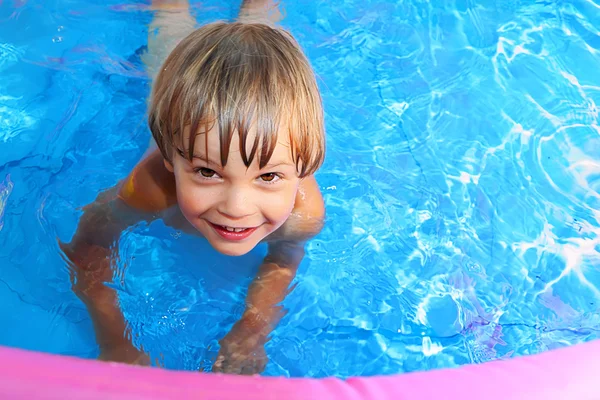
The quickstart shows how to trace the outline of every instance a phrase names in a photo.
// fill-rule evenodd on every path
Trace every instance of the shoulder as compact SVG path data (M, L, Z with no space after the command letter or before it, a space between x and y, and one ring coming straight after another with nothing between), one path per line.
M325 215L325 208L323 199L320 188L314 176L310 176L303 179L301 183L297 194L294 208L290 216L281 228L268 238L268 241L296 241L300 242L305 241L318 234L321 230L323 226Z
M304 215L308 218L317 220L321 222L325 215L325 208L322 194L319 186L314 176L312 175L302 180L296 198L296 202L294 208L294 212L298 212Z
M152 212L157 212L162 211L176 204L176 199L175 182L173 174L167 170L164 165L163 158L159 151L155 150L137 164L129 175L121 184L119 188L118 195L127 205L141 211Z

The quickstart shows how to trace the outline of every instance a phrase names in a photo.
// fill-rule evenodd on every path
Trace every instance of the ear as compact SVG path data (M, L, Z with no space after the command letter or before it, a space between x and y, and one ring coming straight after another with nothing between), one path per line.
M172 173L174 172L174 169L172 163L166 159L163 159L164 165L167 170Z

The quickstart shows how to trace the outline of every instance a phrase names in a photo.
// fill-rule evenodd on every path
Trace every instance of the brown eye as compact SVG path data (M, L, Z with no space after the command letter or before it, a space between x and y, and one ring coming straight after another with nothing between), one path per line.
M276 173L268 173L260 176L261 180L265 182L272 182L276 181L279 177Z
M216 174L216 172L215 171L208 168L199 168L195 170L197 171L196 172L201 174L203 177L210 178L214 177Z

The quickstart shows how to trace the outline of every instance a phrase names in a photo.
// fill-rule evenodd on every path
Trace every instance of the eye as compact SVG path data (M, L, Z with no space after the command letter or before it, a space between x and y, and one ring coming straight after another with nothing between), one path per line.
M267 173L261 175L260 178L263 182L272 183L277 181L282 178L276 173Z
M208 168L202 167L198 168L197 167L194 171L197 173L198 173L203 177L208 178L212 178L216 176L218 174L213 170Z

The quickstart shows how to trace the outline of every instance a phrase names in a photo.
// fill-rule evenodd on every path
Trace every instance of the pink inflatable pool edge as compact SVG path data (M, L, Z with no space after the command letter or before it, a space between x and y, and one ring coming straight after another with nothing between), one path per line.
M0 347L0 399L80 399L95 400L152 399L287 399L351 400L376 399L380 400L427 399L484 399L488 400L505 399L578 399L600 399L600 340L534 355L455 368L377 377L337 379L250 377L165 370L157 368L139 367L48 354L4 347Z

